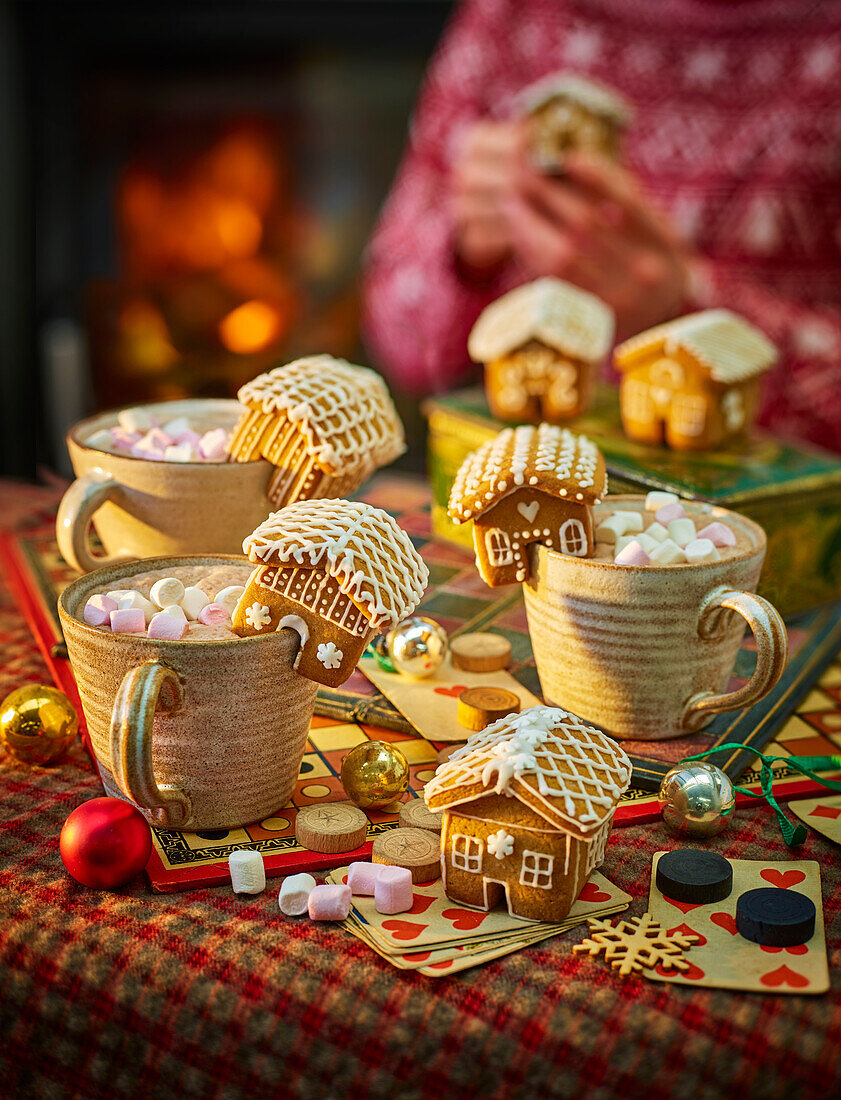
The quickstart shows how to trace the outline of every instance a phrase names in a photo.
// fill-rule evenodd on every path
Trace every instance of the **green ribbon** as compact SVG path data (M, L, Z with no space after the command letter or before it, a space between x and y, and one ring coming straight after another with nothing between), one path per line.
M735 785L734 790L748 797L765 799L775 812L784 841L789 846L797 846L805 841L808 831L804 824L792 822L783 811L773 795L773 778L772 765L780 761L828 789L841 791L841 782L824 778L815 772L841 768L841 756L807 756L797 757L767 756L756 751L753 747L740 743L727 743L685 758L683 762L696 761L719 752L729 750L744 750L758 757L762 762L760 773L761 794Z

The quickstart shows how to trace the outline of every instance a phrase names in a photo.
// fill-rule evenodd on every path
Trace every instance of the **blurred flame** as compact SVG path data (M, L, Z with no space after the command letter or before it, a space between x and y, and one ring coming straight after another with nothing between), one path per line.
M126 304L120 312L119 325L125 351L141 370L153 372L164 370L179 360L178 352L171 344L166 322L154 305L146 301L138 300Z
M238 354L248 354L260 351L272 344L280 334L283 320L277 310L267 303L259 300L253 300L244 303L227 314L219 323L219 334L224 345L231 351Z

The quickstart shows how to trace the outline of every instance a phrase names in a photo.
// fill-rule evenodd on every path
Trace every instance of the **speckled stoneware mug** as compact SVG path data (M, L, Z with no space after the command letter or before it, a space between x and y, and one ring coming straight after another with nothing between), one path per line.
M544 697L618 737L662 741L702 728L716 713L748 707L764 696L780 678L787 659L787 635L780 615L766 600L754 594L765 554L766 538L763 529L745 517L718 507L696 504L713 520L720 520L730 526L744 544L730 560L709 563L635 567L564 555L541 546L533 547L530 578L523 587L531 640ZM749 682L736 691L726 692L747 623L755 636L757 656L756 669ZM616 496L596 508L597 516L615 507L644 510L644 496Z
M156 461L111 453L90 447L84 441L98 431L116 425L119 409L79 421L67 434L67 444L76 478L59 506L56 530L59 550L69 565L82 572L138 559L164 555L204 553L240 554L243 539L274 509L265 494L273 468L264 459L246 463L192 463ZM205 426L232 429L242 409L236 400L190 399L141 406L164 421L184 416ZM92 521L105 550L105 557L92 556L87 531Z
M156 641L141 635L115 634L89 626L78 618L89 596L123 586L131 577L154 569L231 564L233 558L203 556L160 559L101 569L74 580L60 595L58 609L90 737L107 793L128 798L158 827L193 830L237 827L269 816L289 800L299 773L318 688L291 668L300 641L294 631L284 630L260 637L200 641Z

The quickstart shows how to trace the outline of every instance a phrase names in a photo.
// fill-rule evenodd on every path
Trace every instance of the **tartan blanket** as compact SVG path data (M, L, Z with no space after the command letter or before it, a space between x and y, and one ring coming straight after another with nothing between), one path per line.
M341 930L283 920L277 908L276 887L256 897L237 897L226 887L155 896L142 878L116 894L84 889L66 875L57 850L61 823L74 807L101 792L90 763L79 745L59 767L27 769L0 754L0 1096L12 1098L261 1097L339 1098L578 1097L673 1100L721 1097L827 1097L841 1095L841 852L822 837L811 833L799 856L821 861L832 990L823 997L757 995L688 988L615 975L599 960L571 953L585 933L581 928L460 975L437 979L395 969ZM645 912L652 853L676 845L660 824L614 830L604 869L613 882L636 897L628 915ZM23 683L47 680L45 667L23 620L0 584L0 697ZM770 810L740 810L729 830L709 844L730 858L787 858ZM0 514L17 516L52 505L31 491L0 486Z

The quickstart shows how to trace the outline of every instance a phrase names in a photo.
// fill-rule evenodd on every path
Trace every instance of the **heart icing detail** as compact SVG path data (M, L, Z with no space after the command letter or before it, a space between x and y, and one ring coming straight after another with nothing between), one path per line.
M488 917L487 913L455 908L443 910L442 916L451 921L454 928L462 930L470 930L478 927Z
M416 938L429 926L398 920L388 920L383 922L382 928L391 933L392 937L396 940L411 940Z
M425 912L432 904L435 899L434 897L427 896L415 893L413 895L413 903L411 909L406 912L411 915L419 915Z
M689 926L685 922L668 930L667 934L671 936L676 933L680 933L687 936L692 936L696 937L696 941L691 946L696 947L704 946L708 942L706 937Z
M783 951L793 955L803 955L808 953L808 946L805 944L782 947L766 945L759 945L762 951L768 953L777 954Z
M701 903L691 903L678 901L667 897L663 895L664 899L671 905L679 909L681 912L686 913L695 908L699 907Z
M710 920L719 927L727 931L732 935L736 935L738 932L734 915L725 912L711 913Z
M468 688L466 685L455 685L453 686L439 686L434 689L435 693L441 695L451 697L457 697Z
M534 520L539 510L539 501L532 501L531 503L519 502L517 505L518 512L525 518L528 523L533 523Z
M776 988L786 984L792 988L802 989L809 985L809 979L798 973L790 969L787 965L783 964L778 968L761 976L760 981L765 987Z
M587 882L579 895L578 901L600 902L610 900L611 895L600 890L595 883Z
M768 869L763 869L760 874L763 879L771 884L780 888L786 889L799 883L805 879L805 873L799 870L793 869L782 872L777 869L772 868Z

